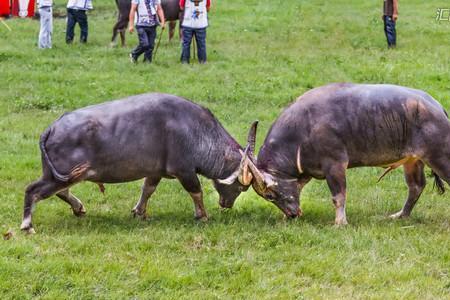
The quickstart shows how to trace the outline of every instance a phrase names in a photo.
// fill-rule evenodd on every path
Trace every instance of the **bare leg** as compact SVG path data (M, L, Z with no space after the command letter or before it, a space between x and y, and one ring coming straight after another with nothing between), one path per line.
M66 189L58 193L55 195L70 205L72 209L74 215L80 217L85 215L86 213L84 206L80 200L72 194L70 193L69 189Z
M345 209L346 201L346 169L344 165L340 164L336 164L331 166L327 171L326 180L331 192L332 196L332 200L335 207L336 211L335 225L344 225L348 224L347 222Z
M412 210L424 189L426 184L426 180L424 172L424 163L421 161L417 161L413 162L409 162L404 164L404 177L409 189L408 193L408 197L402 209L398 212L390 216L392 218L402 218L409 217Z
M148 217L146 212L148 201L151 196L156 189L157 186L161 179L162 178L151 178L147 177L146 179L145 177L144 183L142 187L142 192L140 198L140 199L133 209L132 212L134 217L140 217L144 219Z
M187 174L189 175L177 176L177 177L183 186L189 193L194 203L195 213L195 218L199 220L207 220L207 215L204 206L201 187L199 180L196 174Z
M35 204L40 200L46 199L54 194L59 191L66 188L62 183L58 183L50 179L41 179L35 182L34 182L27 187L25 195L24 204L23 220L20 228L25 231L29 233L35 233L32 225L32 210Z

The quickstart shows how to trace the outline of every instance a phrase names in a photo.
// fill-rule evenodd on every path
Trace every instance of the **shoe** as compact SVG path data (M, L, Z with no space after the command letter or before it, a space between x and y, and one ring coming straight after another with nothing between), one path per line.
M131 54L133 53L130 53L129 56L131 63L136 64L137 63L137 59Z
M181 64L189 64L189 61L187 60L181 60Z

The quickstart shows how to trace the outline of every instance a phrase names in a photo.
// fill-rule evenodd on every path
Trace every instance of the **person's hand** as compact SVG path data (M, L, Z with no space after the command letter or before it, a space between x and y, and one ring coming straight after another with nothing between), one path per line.
M398 14L393 14L393 16L392 17L394 21L397 21L398 17Z
M163 22L162 21L160 25L162 29L165 29L165 21L164 21Z
M131 35L134 31L134 26L132 25L130 25L128 29L128 30Z

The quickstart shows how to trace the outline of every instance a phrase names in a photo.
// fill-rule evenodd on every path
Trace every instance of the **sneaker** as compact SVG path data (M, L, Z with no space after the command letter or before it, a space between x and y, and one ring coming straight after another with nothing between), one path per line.
M132 54L131 52L129 55L129 58L131 63L136 64L137 62L137 60Z

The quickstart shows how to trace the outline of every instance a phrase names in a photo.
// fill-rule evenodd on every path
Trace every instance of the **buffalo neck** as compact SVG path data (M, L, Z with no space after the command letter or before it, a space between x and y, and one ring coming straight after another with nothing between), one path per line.
M199 173L211 179L222 179L227 177L233 173L239 166L241 158L240 150L242 150L241 146L220 126L209 131L209 134L203 135L202 142L200 146L199 166L198 169ZM211 131L215 131L212 135Z
M296 164L296 151L295 147L289 147L289 145L284 145L284 147L278 147L263 145L259 153L257 160L257 165L260 170L267 172L277 177L292 178L296 178L300 175L298 172Z

